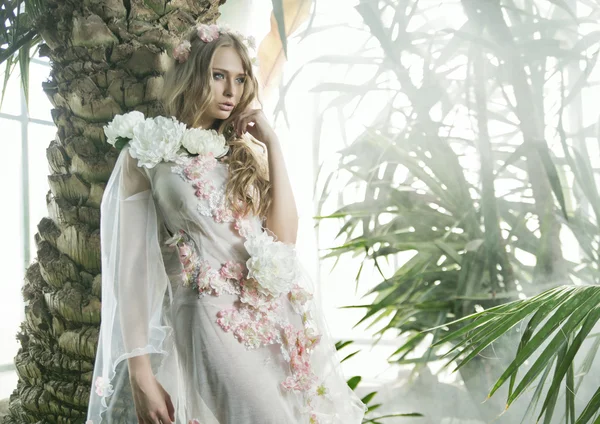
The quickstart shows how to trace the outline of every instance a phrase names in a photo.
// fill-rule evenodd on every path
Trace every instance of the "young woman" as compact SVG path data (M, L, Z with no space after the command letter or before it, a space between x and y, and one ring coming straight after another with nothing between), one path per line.
M261 109L254 109L258 86L249 52L254 42L221 26L198 25L174 51L175 64L164 77L164 116L145 118L139 111L116 117L105 129L107 141L121 150L103 197L101 208L102 273L102 321L88 413L88 424L110 423L257 424L330 423L357 424L362 421L364 406L346 383L310 283L294 252L298 217L279 142Z

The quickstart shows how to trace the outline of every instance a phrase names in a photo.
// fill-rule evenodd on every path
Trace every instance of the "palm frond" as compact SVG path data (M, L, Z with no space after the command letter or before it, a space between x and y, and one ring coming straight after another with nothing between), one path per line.
M456 344L444 356L456 355L452 358L459 360L456 369L460 369L479 355L481 351L496 342L513 328L527 321L515 357L494 385L488 396L492 396L505 384L509 382L507 408L516 401L533 384L537 381L539 394L545 391L546 395L538 413L538 421L551 418L561 386L565 387L568 414L575 414L574 397L577 393L577 388L574 384L574 361L577 354L583 351L582 346L592 330L600 321L600 286L563 286L548 291L529 299L515 301L447 323L448 328L462 323L462 327L447 334L435 343L439 346L452 341ZM593 415L588 412L600 409L600 397L596 393L589 400L587 405L578 418L569 422L587 423ZM550 386L543 389L543 384L548 375L552 375ZM596 343L589 355L595 355L600 345ZM531 358L535 359L531 365L525 365Z
M0 107L4 101L7 84L14 69L18 65L21 76L21 85L24 91L27 104L29 97L29 69L31 53L42 40L36 26L46 6L44 0L13 0L4 2L0 6L0 18L2 25L0 29L0 63L5 65L3 88L0 98Z

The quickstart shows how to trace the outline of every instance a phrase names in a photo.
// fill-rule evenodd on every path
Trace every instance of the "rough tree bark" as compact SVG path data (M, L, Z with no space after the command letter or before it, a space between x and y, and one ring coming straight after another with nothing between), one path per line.
M38 27L45 41L40 52L51 59L51 78L43 87L53 105L52 116L57 128L56 137L46 151L51 172L47 200L49 217L41 219L36 236L37 261L27 268L23 292L26 302L26 317L17 336L21 344L15 363L19 379L17 387L10 398L9 413L2 421L6 424L41 423L83 423L85 419L100 320L101 290L99 221L99 208L104 188L116 160L117 152L104 142L103 126L116 114L136 109L152 117L161 112L157 97L162 87L162 75L168 62L166 50L171 48L178 36L196 22L213 23L219 15L218 6L226 0L46 0L48 10Z

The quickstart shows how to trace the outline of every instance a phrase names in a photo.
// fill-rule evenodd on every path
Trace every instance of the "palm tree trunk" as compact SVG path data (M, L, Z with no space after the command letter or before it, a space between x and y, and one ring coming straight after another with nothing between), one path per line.
M47 12L38 26L45 42L39 53L51 59L51 78L43 87L54 107L52 115L57 128L57 136L46 151L51 172L47 200L49 216L39 223L36 237L37 259L26 271L23 294L27 302L25 319L17 336L21 344L15 363L19 379L17 387L10 398L9 413L2 421L6 424L43 423L82 423L85 419L100 320L101 298L99 208L104 188L116 160L117 152L104 142L103 126L117 114L136 109L152 117L162 111L157 101L167 60L166 50L172 48L179 35L197 21L214 22L219 14L218 7L224 0L173 1L161 0L139 0L84 2L47 0Z

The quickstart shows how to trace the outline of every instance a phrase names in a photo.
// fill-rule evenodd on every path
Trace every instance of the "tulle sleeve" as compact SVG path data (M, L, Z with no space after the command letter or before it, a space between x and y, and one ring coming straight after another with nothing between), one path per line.
M172 291L163 260L160 243L160 223L153 197L149 178L144 168L138 167L125 146L121 152L106 187L101 206L101 226L102 295L101 324L89 404L87 424L97 424L101 422L122 423L137 422L129 381L127 359L135 356L149 354L153 371L158 380L174 399L176 398L177 378L172 330L169 320L169 306L172 300Z

